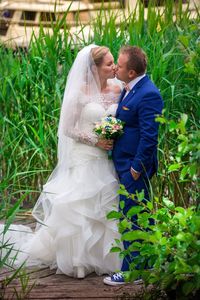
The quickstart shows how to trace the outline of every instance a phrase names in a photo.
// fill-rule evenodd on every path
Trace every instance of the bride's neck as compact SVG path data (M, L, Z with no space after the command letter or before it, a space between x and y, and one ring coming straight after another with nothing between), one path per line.
M102 93L105 89L106 91L107 85L107 80L103 80L105 79L101 80L100 79L101 91Z

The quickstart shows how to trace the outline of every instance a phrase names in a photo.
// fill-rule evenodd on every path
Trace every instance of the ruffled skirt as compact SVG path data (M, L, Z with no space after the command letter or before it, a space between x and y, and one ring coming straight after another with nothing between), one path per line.
M76 277L78 267L84 267L86 275L94 271L99 275L113 272L119 269L121 264L118 253L111 253L110 250L115 239L119 239L116 222L106 219L107 213L118 206L118 195L117 197L118 184L112 161L108 161L106 153L98 149L93 150L93 155L85 150L93 148L86 145L75 152L72 158L74 162L71 167L65 170L60 170L56 169L44 188L33 210L33 215L38 221L36 229L33 233L27 226L17 225L12 225L4 240L9 238L11 242L15 243L14 249L19 250L15 264L19 264L26 260L26 266L40 266L44 265L52 268L56 268L58 273L62 273Z

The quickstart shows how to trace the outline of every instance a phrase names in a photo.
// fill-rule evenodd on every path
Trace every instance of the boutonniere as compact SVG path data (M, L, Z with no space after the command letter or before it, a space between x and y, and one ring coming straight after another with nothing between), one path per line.
M127 111L130 110L128 107L124 106L122 106L122 109Z

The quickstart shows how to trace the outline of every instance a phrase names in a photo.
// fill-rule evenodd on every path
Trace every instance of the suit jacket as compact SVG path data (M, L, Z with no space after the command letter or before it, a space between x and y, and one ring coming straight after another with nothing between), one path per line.
M116 117L125 122L124 132L122 136L115 141L113 151L113 159L117 173L120 175L127 171L129 171L131 167L138 172L145 172L149 178L156 172L158 164L157 157L157 151L158 129L159 123L155 121L156 115L161 114L163 106L162 98L158 90L147 75L137 83L123 100L122 99L125 94L125 90L123 90L121 95L120 100L116 114Z

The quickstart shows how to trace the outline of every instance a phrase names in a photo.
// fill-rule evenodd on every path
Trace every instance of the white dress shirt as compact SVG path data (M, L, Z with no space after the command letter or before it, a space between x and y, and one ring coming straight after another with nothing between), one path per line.
M125 95L124 95L123 99L127 96L130 91L142 78L146 76L146 74L144 74L142 75L137 77L131 81L127 84L125 85L127 86L129 90L127 90Z

